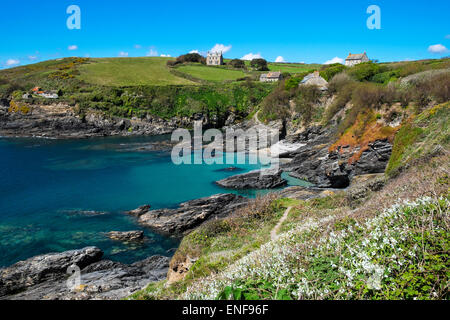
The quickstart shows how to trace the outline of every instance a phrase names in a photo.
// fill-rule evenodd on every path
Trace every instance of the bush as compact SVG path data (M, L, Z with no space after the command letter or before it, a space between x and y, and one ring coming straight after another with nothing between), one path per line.
M246 68L245 66L245 62L242 60L238 59L234 59L230 61L229 60L228 65L229 65L233 67L234 68L240 69L244 69Z
M331 119L335 116L335 114L342 110L351 99L352 98L353 90L356 85L356 83L351 80L349 76L345 74L340 74L335 76L330 84L332 89L333 87L338 93L333 102L327 109L325 112L324 121L325 124L329 123Z
M250 62L250 66L256 70L259 71L269 71L268 67L267 62L265 59L257 58L259 59L254 59Z
M290 108L289 106L290 94L283 89L284 85L278 87L273 91L263 100L262 105L262 113L263 119L269 120L282 119L286 119L290 114L289 110Z
M335 75L329 82L329 87L328 85L329 91L330 93L334 93L339 92L346 86L355 81L346 73L342 72Z
M206 64L206 58L197 53L187 53L189 54L182 55L178 57L175 61L173 60L169 60L166 65L172 67L179 64L190 63L197 63Z
M297 91L297 96L295 100L296 107L296 111L300 113L302 117L304 124L306 125L310 123L312 119L314 114L315 106L319 101L321 94L320 90L315 86L300 86Z
M367 63L362 63L357 65L353 67L347 71L349 75L355 78L356 80L361 81L370 81L373 76L379 73L385 72L387 68L371 62L365 62Z
M324 79L328 81L332 79L335 75L340 73L346 69L346 66L343 65L339 63L335 63L337 64L333 64L326 66L322 67L322 69L320 72L320 76L324 78Z

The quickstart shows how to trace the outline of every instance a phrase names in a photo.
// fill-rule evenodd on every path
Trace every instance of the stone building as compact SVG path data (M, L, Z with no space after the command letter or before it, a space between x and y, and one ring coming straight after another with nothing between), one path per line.
M207 65L215 66L216 65L223 65L223 56L222 52L208 52L206 60Z
M260 77L260 81L263 82L274 82L282 80L282 76L281 72L270 72L266 74L262 74Z
M364 53L360 54L355 54L349 53L349 56L346 58L345 65L350 67L364 62L369 62L369 59L365 51Z
M328 82L322 77L320 75L318 71L315 71L315 72L308 75L304 77L304 78L299 85L314 85L318 87L321 91L325 91L328 90Z

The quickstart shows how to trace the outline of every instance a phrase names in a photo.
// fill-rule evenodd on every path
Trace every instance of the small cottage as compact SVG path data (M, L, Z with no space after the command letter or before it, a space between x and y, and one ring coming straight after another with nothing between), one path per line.
M365 62L369 62L369 59L365 51L364 53L360 54L355 54L349 53L349 56L346 58L345 65L351 67L358 64Z
M207 65L212 66L224 65L223 64L223 56L222 52L208 52L206 60Z
M321 91L325 91L328 90L328 82L322 77L320 75L318 71L315 71L315 72L308 75L304 77L304 78L299 85L299 86L306 85L314 85L318 87Z
M281 72L270 72L266 74L262 74L260 77L260 82L274 82L282 80L282 76Z

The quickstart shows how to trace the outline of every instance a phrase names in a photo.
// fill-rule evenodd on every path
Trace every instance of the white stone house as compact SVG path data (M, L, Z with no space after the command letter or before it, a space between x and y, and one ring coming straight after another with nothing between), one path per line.
M360 54L355 54L349 53L349 55L346 59L345 61L345 65L351 67L358 64L365 62L369 62L370 61L365 51L364 53Z
M315 71L315 72L308 75L304 77L304 78L299 85L299 86L306 85L314 85L318 87L321 91L325 91L328 90L328 82L322 77L320 75L318 71Z
M206 60L207 65L215 66L219 65L223 65L223 56L222 52L208 52Z
M262 74L260 77L260 82L274 82L282 80L282 76L281 72L270 72L266 74Z

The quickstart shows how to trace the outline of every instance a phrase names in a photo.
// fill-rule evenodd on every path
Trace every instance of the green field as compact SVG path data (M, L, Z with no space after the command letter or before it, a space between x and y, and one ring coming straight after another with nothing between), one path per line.
M171 74L166 64L170 58L152 57L146 57L144 58L119 58L91 59L90 63L79 66L78 69L81 73L78 78L92 84L111 86L125 86L148 85L195 85L195 83L189 80Z
M232 81L247 76L244 72L240 70L236 70L228 69L221 67L210 67L203 65L197 64L199 65L186 65L178 67L177 70L195 78L208 81Z
M269 63L268 66L271 72L272 71L276 71L287 72L292 74L297 73L301 73L309 71L314 69L318 69L322 66L318 64L297 64L291 63L293 64L285 63Z

